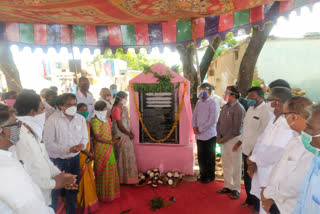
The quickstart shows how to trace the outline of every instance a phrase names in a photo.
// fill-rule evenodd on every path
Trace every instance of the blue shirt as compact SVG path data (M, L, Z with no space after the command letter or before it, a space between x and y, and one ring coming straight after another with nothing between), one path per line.
M316 214L320 213L320 156L316 156L313 160L311 166L311 167L305 179L303 187L297 202L296 208L293 214Z
M200 133L199 135L196 135L196 139L206 141L204 140L208 140L217 135L216 126L217 119L219 114L220 107L218 103L213 98L209 97L205 101L199 100L197 103L193 113L192 124L193 127L197 127L199 129Z

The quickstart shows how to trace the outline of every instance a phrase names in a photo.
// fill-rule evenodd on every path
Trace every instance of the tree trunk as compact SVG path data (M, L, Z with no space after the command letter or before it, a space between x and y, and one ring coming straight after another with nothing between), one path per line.
M183 66L183 71L184 77L188 79L190 82L190 100L192 107L193 110L198 99L197 94L198 81L197 80L197 73L193 63L194 50L193 45L188 45L188 47L186 49L184 46L180 45L177 46L177 51L179 52L180 58L182 62Z
M264 30L260 31L258 26L254 26L252 36L248 46L244 55L241 62L239 70L238 85L241 95L245 97L247 94L248 89L250 88L252 83L255 66L260 53L272 29L274 25L274 22L270 22L272 23L265 24ZM274 2L270 9L267 13L273 13L275 12L273 11L278 9L278 2Z
M209 67L212 61L217 49L219 46L221 42L221 39L218 35L207 48L203 57L200 64L200 70L201 84L204 80L205 76L207 73Z
M22 89L22 87L18 70L14 62L12 54L9 46L8 43L4 42L5 41L0 41L0 70L4 73L9 91L13 90L19 93Z

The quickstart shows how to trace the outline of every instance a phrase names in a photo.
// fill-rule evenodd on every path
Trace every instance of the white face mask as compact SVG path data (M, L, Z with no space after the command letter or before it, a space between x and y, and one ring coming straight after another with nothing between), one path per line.
M287 120L283 114L279 119L283 120L281 121L283 125L283 127L287 129L291 129L291 127L289 126L293 125L293 123L289 125L287 121Z
M99 120L100 120L104 122L107 122L107 117L106 119L107 114L107 110L103 111L96 111L95 109L94 114Z
M268 110L273 113L274 113L274 107L271 106L271 103L273 102L267 102L266 105L267 110Z
M32 130L37 136L40 140L41 142L42 138L42 135L45 122L45 113L44 113L33 116L23 116L17 117L17 119L29 126Z
M70 116L74 116L75 115L77 111L77 107L76 106L72 106L68 108L67 108L65 112L66 114Z
M124 99L120 102L124 105L128 104L127 103L127 100L125 99Z

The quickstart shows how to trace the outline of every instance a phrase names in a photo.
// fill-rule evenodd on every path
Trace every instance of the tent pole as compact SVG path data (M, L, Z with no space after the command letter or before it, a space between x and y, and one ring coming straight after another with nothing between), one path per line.
M201 82L200 71L199 60L197 50L196 35L195 28L195 24L194 19L191 20L192 26L191 28L192 32L193 46L195 54L196 59L197 73L198 86L200 86Z

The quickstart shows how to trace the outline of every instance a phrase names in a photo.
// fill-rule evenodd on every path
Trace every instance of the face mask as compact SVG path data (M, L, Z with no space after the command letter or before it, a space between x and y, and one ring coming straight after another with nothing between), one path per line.
M282 114L281 118L280 118L284 128L287 129L291 129L291 127L290 126L294 124L292 123L289 125L285 116L283 115ZM287 116L290 117L290 116L291 115Z
M128 104L127 103L127 100L125 99L124 99L120 102L124 105Z
M34 116L27 116L17 117L17 119L24 123L28 125L37 136L40 140L41 142L42 138L42 134L45 122L45 113L41 113L43 114L39 114L33 117Z
M104 122L107 122L107 117L106 119L107 114L107 110L103 111L96 111L95 109L94 114L99 120L100 120Z
M85 118L87 118L89 114L89 112L88 111L84 112L77 112Z
M320 154L320 149L312 146L311 144L313 136L314 137L320 137L320 133L319 135L312 136L309 134L303 131L301 133L301 139L304 145L305 149L314 154L315 155L319 156Z
M205 99L207 96L207 92L205 91L201 91L199 97L203 99Z
M66 114L70 116L74 116L75 115L77 111L77 107L76 106L72 106L68 108L67 108L65 112Z
M16 126L12 126L11 128L10 126L10 136L9 140L13 145L17 144L20 138L20 127Z
M7 106L12 107L13 107L16 101L15 99L6 99L5 102Z
M51 105L55 105L56 103L56 99L52 99L51 101Z
M267 102L266 105L267 110L273 113L274 113L274 107L271 106L272 102Z
M249 106L256 106L257 102L257 100L255 99L248 99L247 102Z
M112 91L111 89L111 95L112 97L119 92L118 91L117 89L113 89Z
M111 100L111 96L107 96L106 99L106 101L110 101Z

